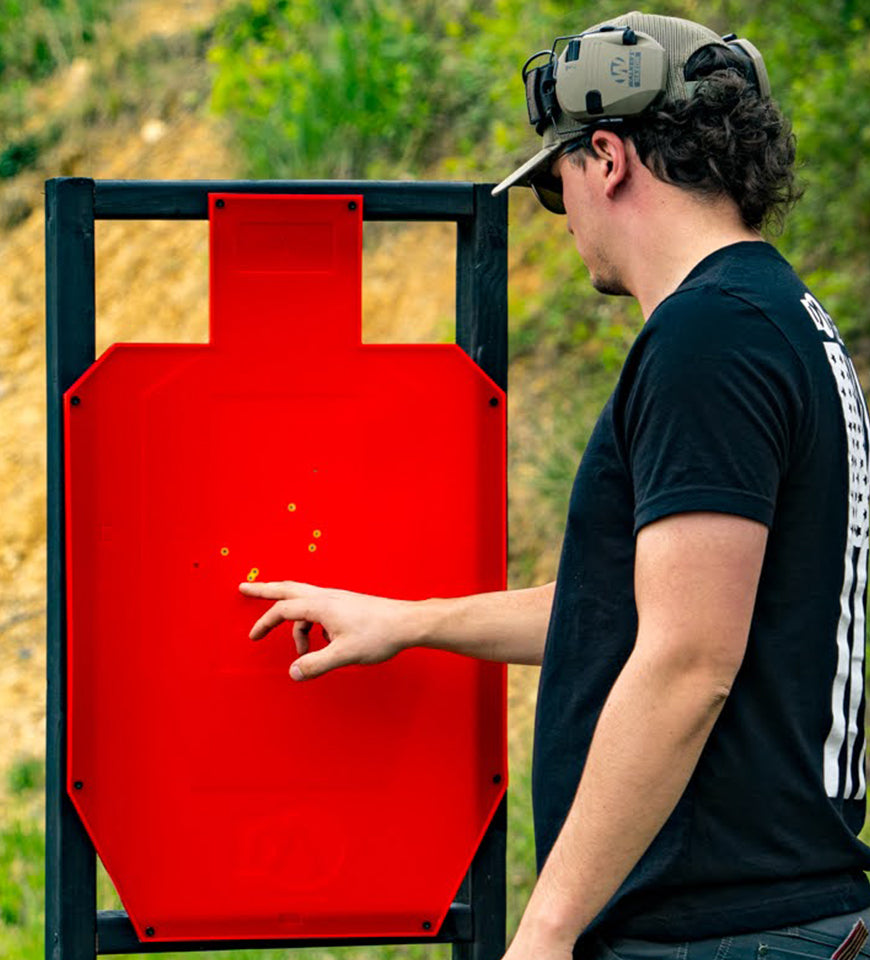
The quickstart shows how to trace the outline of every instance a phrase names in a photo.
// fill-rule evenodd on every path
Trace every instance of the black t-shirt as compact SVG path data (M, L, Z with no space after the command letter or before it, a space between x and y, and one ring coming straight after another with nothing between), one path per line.
M868 530L868 414L853 366L831 319L775 249L764 242L742 242L706 257L649 318L627 357L620 379L590 438L574 482L539 688L533 778L538 867L542 867L571 805L600 710L635 643L637 624L633 587L636 531L650 522L684 511L713 511L751 518L768 525L769 535L744 662L682 799L625 883L587 931L668 941L698 939L789 925L870 905L869 849L856 838L864 819L864 649Z

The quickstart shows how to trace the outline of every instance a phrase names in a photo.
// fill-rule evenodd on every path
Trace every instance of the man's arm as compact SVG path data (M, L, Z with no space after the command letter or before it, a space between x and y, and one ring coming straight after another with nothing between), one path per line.
M291 676L297 680L314 678L339 666L382 662L410 646L424 646L505 663L541 664L555 583L515 591L501 591L456 598L404 601L287 581L268 583L242 583L239 590L247 596L277 601L256 623L250 633L251 639L258 640L284 621L294 621L294 637L299 658L291 666ZM329 642L325 649L309 652L308 633L314 623L320 623Z
M482 659L519 664L541 665L556 583L550 582L542 586L446 599L435 598L420 602L418 623L423 631L415 645L447 650Z
M636 645L612 689L599 718L576 795L562 829L542 871L509 952L512 958L545 952L565 957L579 934L612 897L666 821L686 787L706 741L726 699L744 655L767 537L767 528L754 521L724 514L694 513L665 518L642 529L637 538L635 588L639 621Z

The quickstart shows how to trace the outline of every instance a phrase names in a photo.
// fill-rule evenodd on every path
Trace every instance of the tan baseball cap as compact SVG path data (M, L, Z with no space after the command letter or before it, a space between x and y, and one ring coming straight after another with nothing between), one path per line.
M711 45L726 46L726 41L713 31L697 23L680 18L645 14L633 11L588 28L575 38L561 38L569 41L555 61L556 78L555 95L561 108L568 99L568 109L558 109L537 127L543 138L543 148L492 189L493 196L512 186L531 186L535 175L548 173L554 158L564 146L592 128L642 113L650 103L690 98L696 83L684 80L684 67L691 56L701 48ZM593 43L585 39L592 34L598 34Z

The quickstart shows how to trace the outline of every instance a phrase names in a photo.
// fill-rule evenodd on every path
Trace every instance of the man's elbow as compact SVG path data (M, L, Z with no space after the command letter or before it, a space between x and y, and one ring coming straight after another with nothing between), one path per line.
M673 694L679 692L717 714L731 693L745 654L746 642L745 637L703 637L695 634L685 637L671 636L659 639L649 638L645 642L641 632L635 652L647 661L647 667L657 675L662 686Z

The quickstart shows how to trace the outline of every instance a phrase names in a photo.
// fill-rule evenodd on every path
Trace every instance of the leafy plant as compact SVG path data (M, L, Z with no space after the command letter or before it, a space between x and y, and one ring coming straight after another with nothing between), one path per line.
M42 760L38 758L29 758L20 760L13 764L7 775L7 782L9 791L12 795L16 796L42 788L44 784L44 765Z
M0 79L4 84L16 79L38 80L48 75L60 65L68 63L76 53L94 39L96 24L107 17L117 0L16 0L0 0Z
M258 0L232 10L219 24L211 57L216 69L212 105L233 119L254 176L357 177L415 164L430 154L430 134L436 97L448 111L439 63L437 38L443 28L441 8L433 4L407 10L390 0L292 0Z

